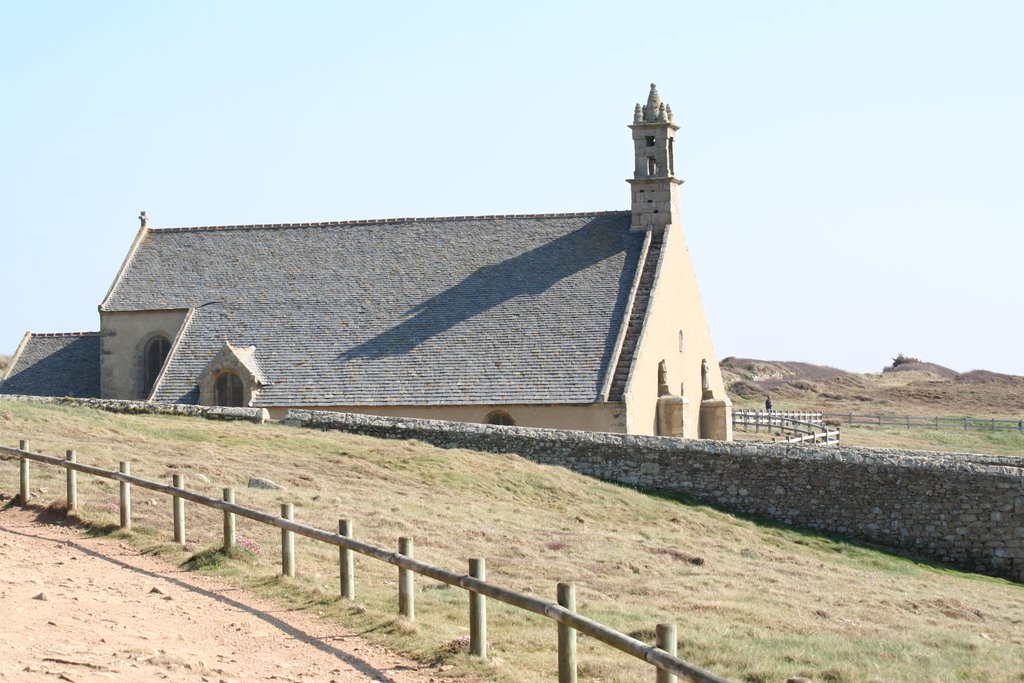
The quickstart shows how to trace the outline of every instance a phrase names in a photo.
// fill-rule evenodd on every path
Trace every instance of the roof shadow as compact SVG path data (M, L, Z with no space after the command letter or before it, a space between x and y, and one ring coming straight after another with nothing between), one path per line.
M611 221L606 217L597 217L575 231L507 260L480 268L455 285L408 310L406 319L384 332L340 354L338 360L374 359L405 354L431 338L446 331L467 320L517 297L539 295L560 281L628 249L632 241L626 239L621 219ZM615 314L620 317L625 305L622 282L626 283L627 292L636 266L627 262L620 276L619 295L615 305Z
M32 355L45 353L45 343L53 339L43 336L33 337L28 343L38 345L38 349L25 348L17 364L26 366L12 368L13 372L0 386L0 394L20 394L46 396L66 396L82 398L97 398L100 393L100 338L96 333L67 340L56 338L65 344L49 353L33 360Z

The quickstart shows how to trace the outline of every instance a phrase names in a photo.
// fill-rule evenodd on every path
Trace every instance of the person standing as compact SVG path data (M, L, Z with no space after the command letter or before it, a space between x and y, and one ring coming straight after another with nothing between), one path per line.
M770 396L767 396L765 402L765 407L766 411L771 412L772 412L772 404L773 406Z

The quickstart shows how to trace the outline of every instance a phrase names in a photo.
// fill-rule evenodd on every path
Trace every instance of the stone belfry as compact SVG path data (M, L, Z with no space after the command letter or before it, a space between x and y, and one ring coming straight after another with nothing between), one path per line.
M674 145L675 133L679 127L674 124L671 108L661 100L656 85L652 83L646 105L636 104L633 122L629 127L632 131L635 154L635 166L633 178L628 180L631 186L632 202L631 230L650 230L659 233L672 223L677 212L677 188L683 181L675 177L674 160Z

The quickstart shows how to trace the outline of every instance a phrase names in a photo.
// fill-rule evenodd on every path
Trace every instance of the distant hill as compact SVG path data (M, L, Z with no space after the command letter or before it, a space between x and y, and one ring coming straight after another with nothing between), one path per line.
M762 407L766 396L771 395L774 409L815 410L826 412L881 412L921 416L965 415L1017 419L1024 415L1024 377L979 370L961 373L939 365L914 359L906 359L901 355L898 362L879 373L854 373L830 367L790 361L771 361L730 357L720 363L727 390L736 407Z

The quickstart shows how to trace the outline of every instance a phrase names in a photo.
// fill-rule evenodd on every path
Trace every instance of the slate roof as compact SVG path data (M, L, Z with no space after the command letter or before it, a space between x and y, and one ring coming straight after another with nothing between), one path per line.
M100 310L124 311L190 307L195 309L173 351L153 397L158 402L197 402L196 376L224 343L256 346L255 357L269 382L256 401L263 406L403 405L514 403L589 403L599 400L641 251L643 233L630 232L629 212L413 219L293 225L155 229L147 231Z
M85 398L98 398L100 394L100 337L98 332L82 333L30 334L19 350L5 380L0 385L0 394L23 394L45 396L65 396Z

